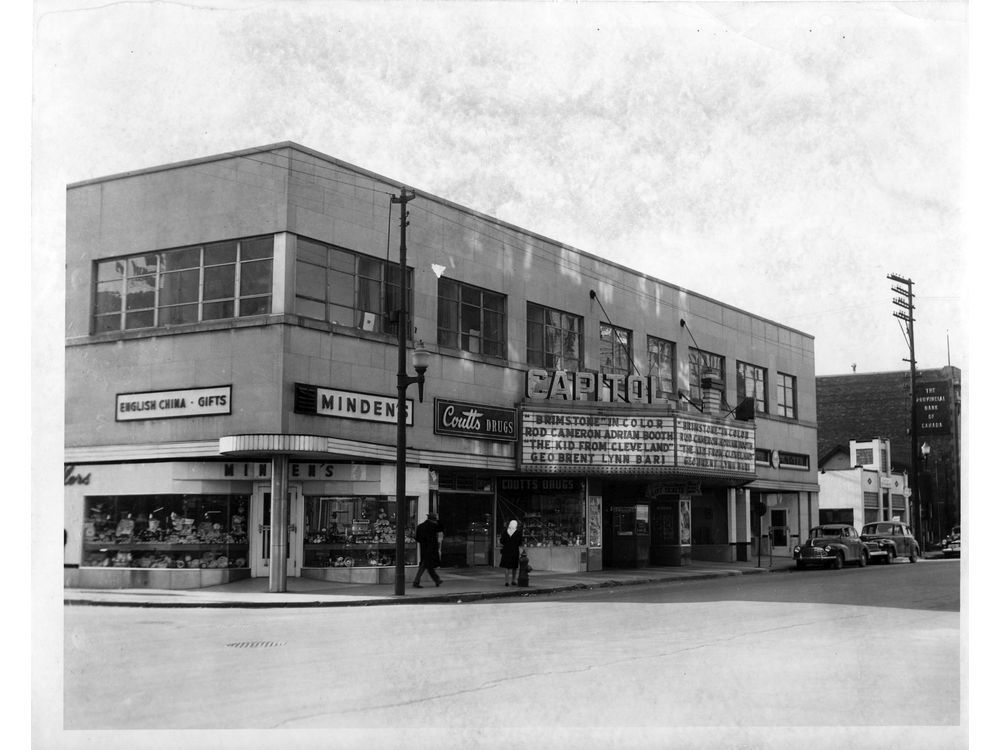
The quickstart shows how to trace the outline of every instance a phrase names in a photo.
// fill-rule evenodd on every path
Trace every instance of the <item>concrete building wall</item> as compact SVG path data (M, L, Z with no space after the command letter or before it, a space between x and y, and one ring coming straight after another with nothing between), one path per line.
M281 385L282 360L273 353L283 349L282 328L258 324L218 328L179 335L158 335L114 341L102 341L66 346L65 443L67 447L159 443L218 439L221 435L244 432L281 431L285 399ZM232 384L234 396L231 415L137 421L116 421L116 395L185 388L202 388Z

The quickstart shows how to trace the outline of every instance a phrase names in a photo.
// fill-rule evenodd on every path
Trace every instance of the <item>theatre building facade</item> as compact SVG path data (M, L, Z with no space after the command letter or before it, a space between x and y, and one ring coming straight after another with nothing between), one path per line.
M512 517L522 522L533 569L579 571L750 559L757 554L785 555L818 519L814 338L741 309L754 300L716 301L415 189L411 200L400 183L288 142L71 184L67 192L65 469L65 582L70 586L193 588L270 574L273 549L283 550L286 575L350 582L392 582L400 533L406 565L417 565L416 524L434 510L445 526L445 566L495 565L500 533ZM407 295L407 347L430 352L422 399L415 386L406 391L406 503L396 499L398 314L400 294ZM406 210L406 273L400 273L401 208Z

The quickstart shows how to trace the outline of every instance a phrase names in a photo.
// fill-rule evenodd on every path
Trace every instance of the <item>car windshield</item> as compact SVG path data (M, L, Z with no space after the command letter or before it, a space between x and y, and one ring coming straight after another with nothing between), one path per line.
M818 527L810 530L810 538L840 537L842 533L841 527Z
M879 523L877 524L872 524L864 526L862 533L867 534L888 534L892 533L893 524L889 523Z

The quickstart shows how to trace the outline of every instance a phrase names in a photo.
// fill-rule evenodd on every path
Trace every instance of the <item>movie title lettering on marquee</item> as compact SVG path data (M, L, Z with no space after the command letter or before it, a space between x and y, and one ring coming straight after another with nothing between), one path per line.
M677 462L679 467L738 473L753 473L755 465L754 429L739 424L706 422L693 419L678 417L676 430L677 452Z
M521 440L518 457L519 467L522 471L540 473L566 473L590 475L622 474L755 477L755 432L752 426L718 418L680 415L675 413L624 412L569 413L524 407L521 411Z
M487 440L514 441L518 440L517 427L517 411L511 408L502 408L435 398L434 404L435 415L434 433Z
M608 473L658 473L657 469L672 467L675 460L673 418L668 416L644 416L624 414L571 414L523 409L521 415L520 465L522 469L541 472L597 474Z
M334 389L312 385L298 383L294 384L294 404L293 409L297 413L384 423L396 424L398 403L396 397L388 397L375 394ZM413 426L413 399L406 399L406 425Z
M231 385L214 387L128 393L116 395L115 416L116 421L131 421L221 415L231 414L232 404Z

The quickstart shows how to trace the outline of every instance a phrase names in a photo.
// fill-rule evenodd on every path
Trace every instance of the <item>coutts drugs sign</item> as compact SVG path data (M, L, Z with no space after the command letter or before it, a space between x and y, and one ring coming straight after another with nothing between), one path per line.
M515 409L493 407L470 403L435 398L435 414L434 433L489 440L512 441L517 440L517 414Z

